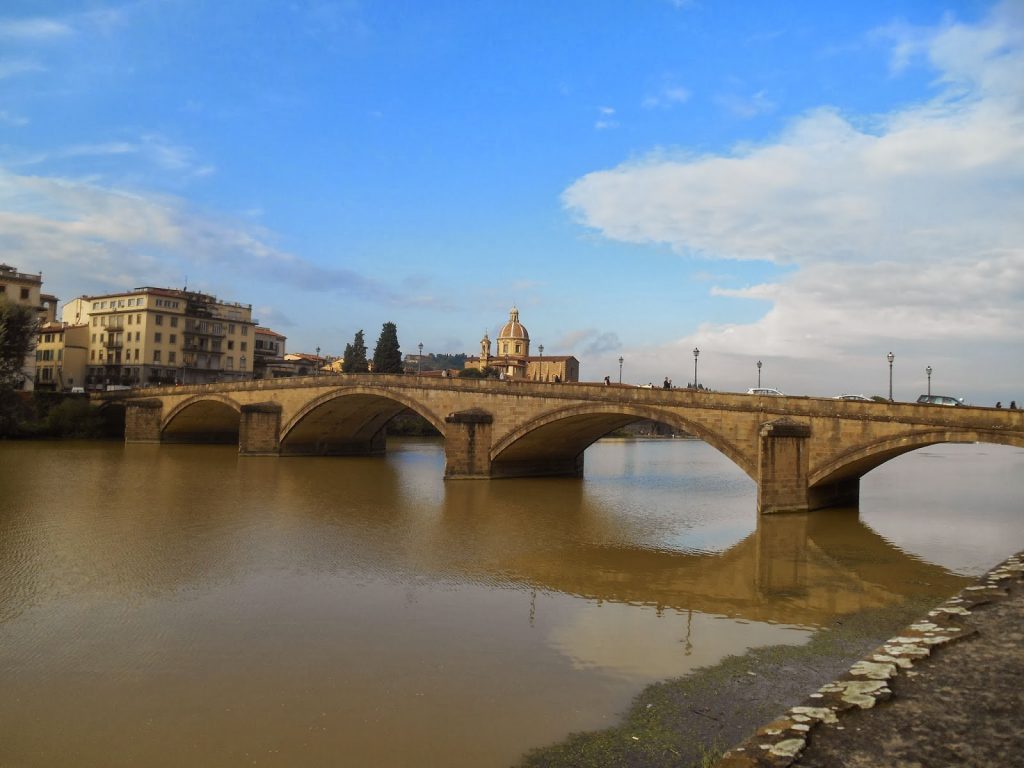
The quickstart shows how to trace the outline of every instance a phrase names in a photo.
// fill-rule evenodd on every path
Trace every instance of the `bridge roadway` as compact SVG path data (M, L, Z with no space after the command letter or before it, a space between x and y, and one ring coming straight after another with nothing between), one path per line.
M650 418L695 435L726 455L757 483L759 512L803 511L858 503L860 476L902 453L937 443L983 442L1024 447L1024 411L1001 409L753 395L678 389L654 389L617 385L484 380L403 375L345 374L109 392L99 396L105 407L125 406L125 442L237 442L242 455L369 455L385 451L387 422L407 408L429 421L445 438L446 479L463 479L582 474L584 449L601 437L631 422Z

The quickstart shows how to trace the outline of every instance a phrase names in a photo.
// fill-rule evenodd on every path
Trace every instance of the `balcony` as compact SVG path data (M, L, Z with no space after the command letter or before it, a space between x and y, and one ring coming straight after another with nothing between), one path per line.
M119 349L123 347L123 341L121 337L108 336L104 342L103 341L103 346L108 349Z
M223 338L226 334L226 326L221 322L204 321L186 320L185 327L185 335L189 334L207 337Z

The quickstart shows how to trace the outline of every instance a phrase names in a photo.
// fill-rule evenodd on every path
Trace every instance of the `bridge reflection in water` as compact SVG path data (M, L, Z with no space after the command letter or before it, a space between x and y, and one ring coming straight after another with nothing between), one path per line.
M562 592L601 601L647 605L682 611L691 610L757 621L806 626L828 625L835 616L898 604L908 598L949 596L970 580L902 552L861 522L856 508L758 517L756 530L722 553L673 551L628 544L609 543L601 531L586 531L589 526L601 527L601 518L573 512L582 508L578 485L561 484L548 487L552 504L562 510L564 525L583 525L584 531L571 538L536 539L534 549L506 549L500 567L506 576L544 590ZM445 487L444 514L438 534L461 537L470 526L484 551L501 551L501 542L516 542L529 537L530 516L487 514L484 510L515 508L516 482L493 484L451 484ZM493 577L478 562L467 560L466 570L482 579Z

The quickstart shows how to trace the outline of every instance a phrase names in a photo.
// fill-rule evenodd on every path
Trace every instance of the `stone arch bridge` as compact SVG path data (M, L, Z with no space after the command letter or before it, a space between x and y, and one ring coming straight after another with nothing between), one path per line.
M885 461L917 448L940 443L986 442L1024 447L1024 411L755 395L597 384L504 381L395 375L349 374L111 392L99 396L105 407L125 406L125 442L238 442L241 455L364 455L384 452L387 422L408 408L430 422L445 438L446 478L453 479L582 474L584 449L606 434L637 420L652 419L697 436L727 456L757 483L758 509L763 513L806 510L857 503L860 477Z

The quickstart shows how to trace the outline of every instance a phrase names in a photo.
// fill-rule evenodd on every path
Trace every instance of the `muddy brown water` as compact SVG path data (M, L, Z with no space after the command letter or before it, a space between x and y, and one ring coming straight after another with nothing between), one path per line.
M642 687L764 644L798 644L836 617L923 596L943 597L1023 545L1024 451L983 445L939 446L914 452L876 470L863 480L861 508L757 520L753 482L708 445L690 440L602 441L587 451L585 478L442 482L443 446L435 440L392 440L386 458L243 458L226 446L125 446L115 443L0 443L0 765L35 766L268 766L375 765L502 766L569 733L611 724Z

